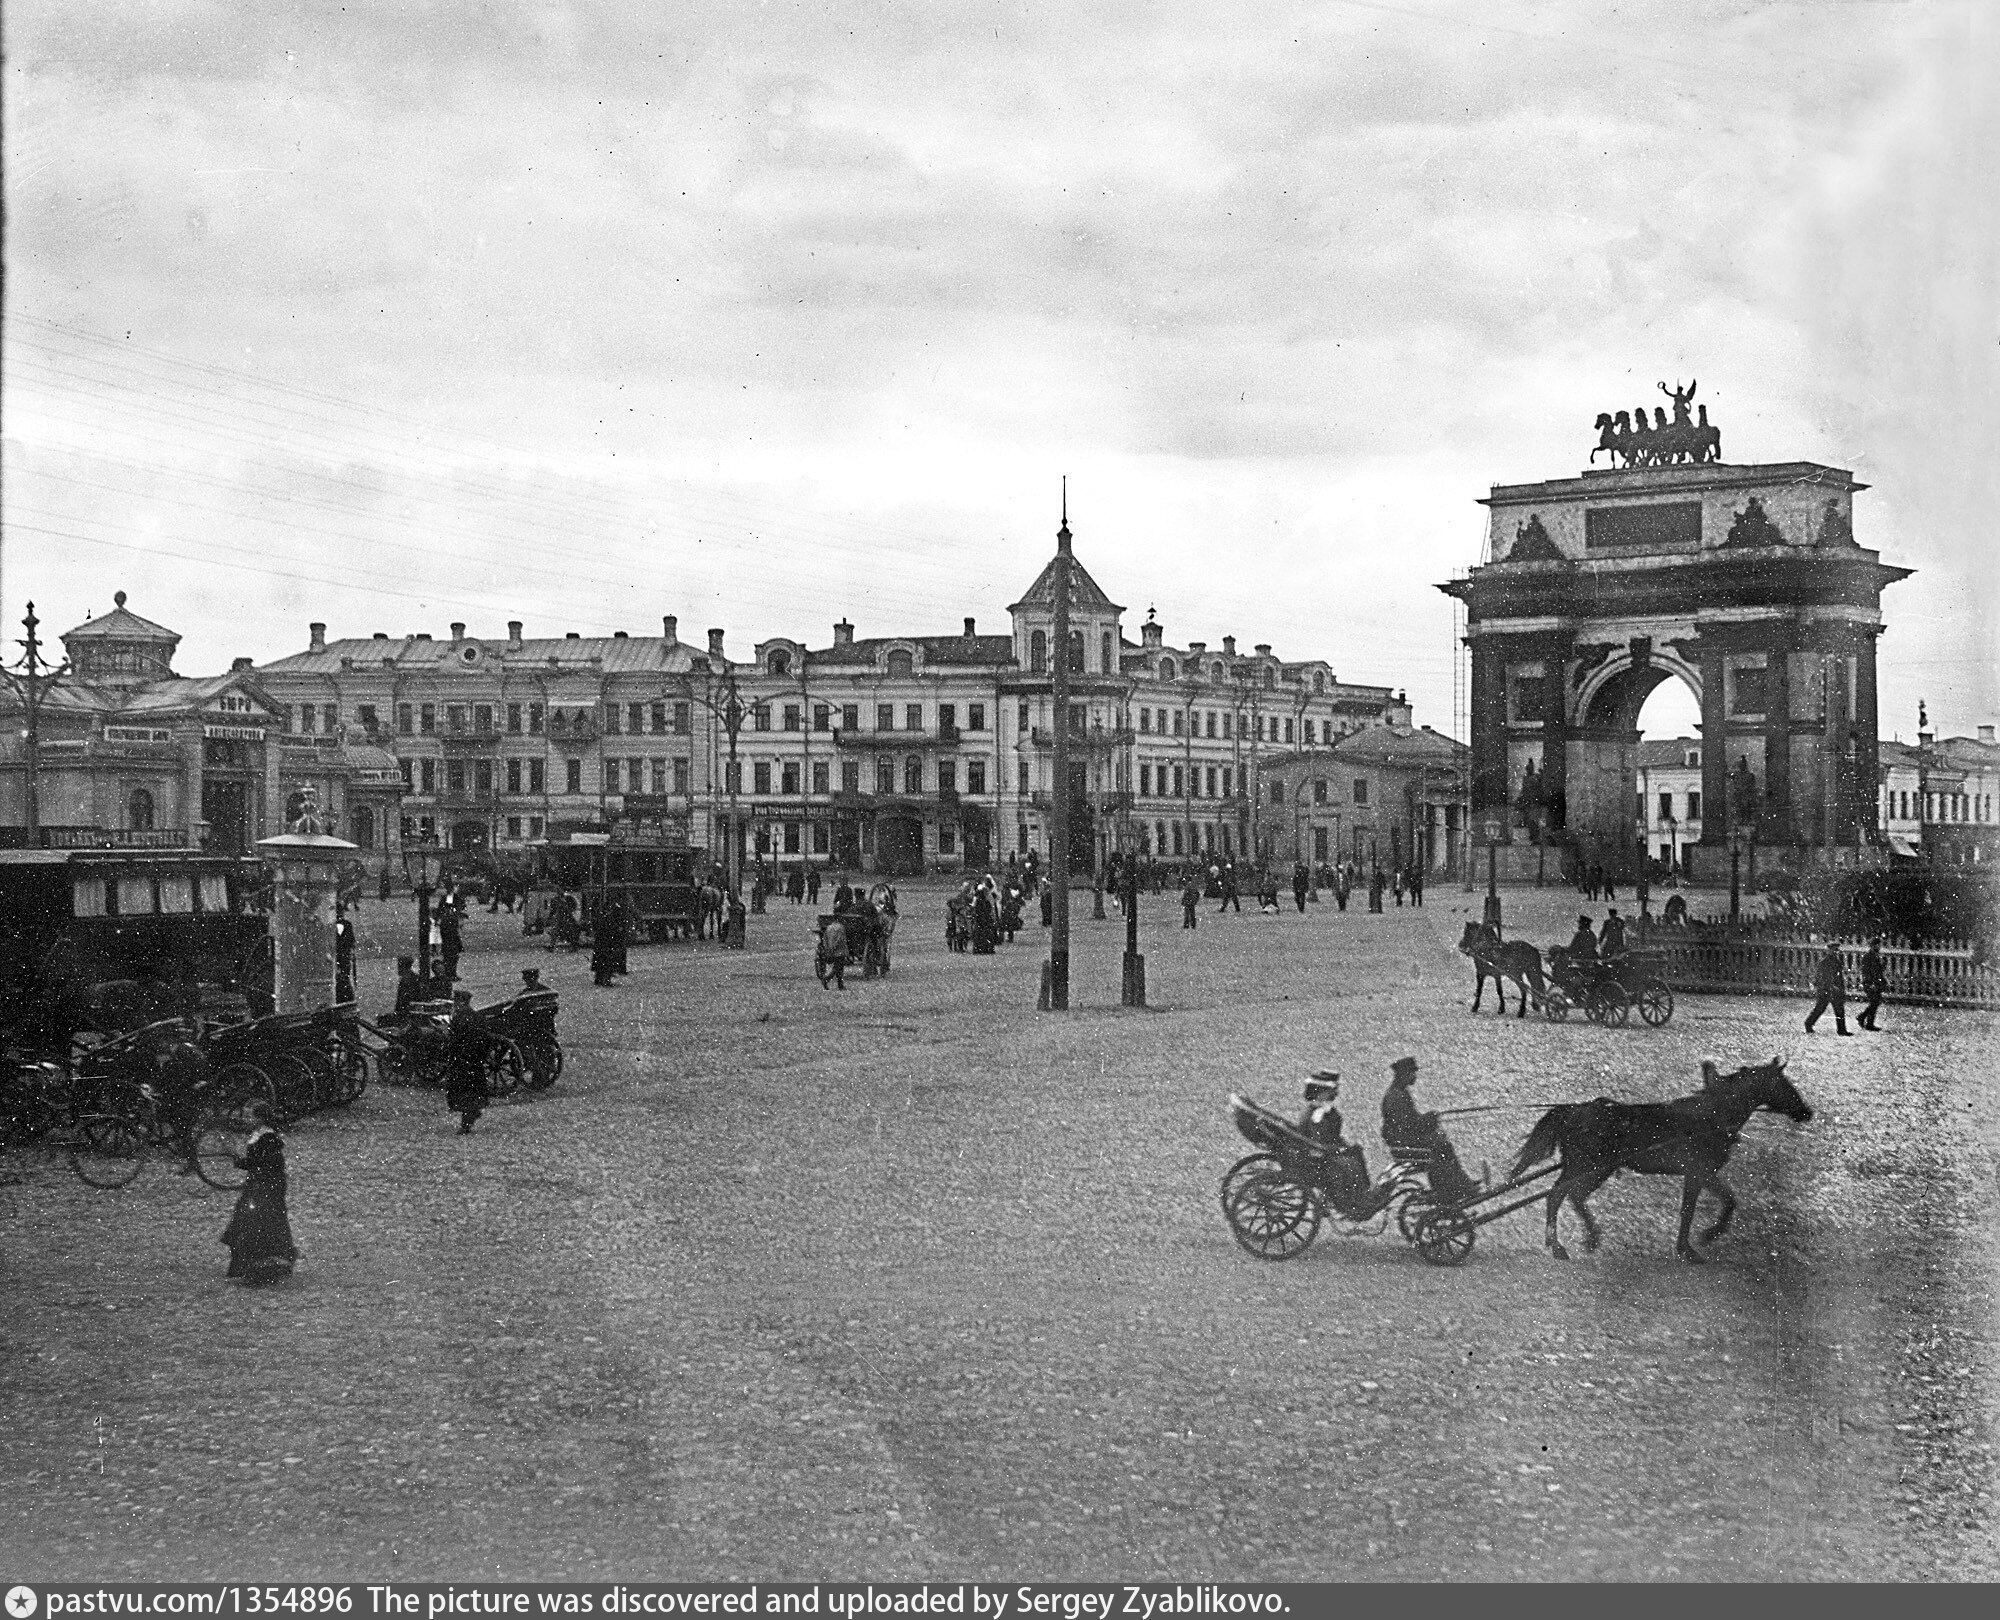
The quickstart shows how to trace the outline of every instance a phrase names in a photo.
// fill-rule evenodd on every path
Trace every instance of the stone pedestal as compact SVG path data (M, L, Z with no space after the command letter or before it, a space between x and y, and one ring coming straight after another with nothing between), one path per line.
M274 902L271 920L275 974L273 993L277 1013L316 1011L335 1001L335 907L343 861L358 850L351 842L316 833L294 832L258 841L257 850L273 877Z

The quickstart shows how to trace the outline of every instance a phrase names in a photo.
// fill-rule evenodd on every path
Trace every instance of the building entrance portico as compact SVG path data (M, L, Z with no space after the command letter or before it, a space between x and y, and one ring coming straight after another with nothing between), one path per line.
M1501 827L1502 866L1533 871L1537 840L1619 873L1630 872L1644 851L1644 809L1636 801L1640 710L1657 686L1677 678L1694 694L1701 712L1702 845L1727 847L1733 834L1802 864L1851 861L1877 842L1875 644L1883 629L1880 592L1912 571L1887 565L1853 539L1853 495L1866 488L1844 470L1808 463L1738 466L1699 462L1586 472L1578 478L1492 488L1487 561L1441 589L1466 604L1471 665L1472 821Z

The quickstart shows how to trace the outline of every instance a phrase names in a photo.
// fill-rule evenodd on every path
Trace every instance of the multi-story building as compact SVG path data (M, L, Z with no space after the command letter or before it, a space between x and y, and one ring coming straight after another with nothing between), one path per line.
M1450 874L1460 870L1470 755L1466 746L1431 730L1398 721L1350 732L1332 745L1278 755L1266 764L1263 820L1270 855L1283 863L1305 860L1315 866L1349 863L1363 871L1400 869L1416 863L1431 873Z
M122 590L111 613L86 621L61 636L70 669L49 688L39 710L36 795L43 841L187 844L237 852L282 831L297 817L308 783L316 790L318 807L340 831L376 860L386 850L402 788L395 758L362 737L349 738L330 726L287 735L272 700L245 658L224 675L190 678L172 672L178 634L127 609ZM22 694L0 687L0 826L24 828L29 764L24 741Z
M1635 821L1639 829L1638 839L1648 855L1673 871L1686 868L1689 848L1700 843L1702 823L1702 768L1701 743L1697 738L1647 739L1637 744Z
M1980 864L2000 860L2000 748L1993 725L1979 726L1977 737L1936 738L1932 733L1922 733L1915 747L1894 741L1881 744L1878 810L1881 826L1893 852L1910 858L1928 851L1945 864Z
M706 651L682 644L670 615L661 637L526 639L516 621L504 642L471 637L456 623L447 642L420 636L329 641L316 623L308 650L256 670L287 736L359 736L393 752L404 789L398 832L476 848L524 845L558 826L636 817L719 853L733 839L745 864L806 862L889 873L980 867L1046 845L1055 802L1051 568L1011 608L1010 633L981 635L971 617L958 635L860 638L844 619L821 648L788 636L763 639L743 663L727 656L723 630L710 630ZM1163 854L1270 850L1260 784L1268 761L1378 725L1409 725L1409 706L1392 688L1341 683L1325 661L1283 661L1265 644L1239 655L1234 636L1172 648L1150 612L1136 642L1125 638L1122 613L1080 564L1073 563L1070 643L1071 853L1084 871L1118 845Z

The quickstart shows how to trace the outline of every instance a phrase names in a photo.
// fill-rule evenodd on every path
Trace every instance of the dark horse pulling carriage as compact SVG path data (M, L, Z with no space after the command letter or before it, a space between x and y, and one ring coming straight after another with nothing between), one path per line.
M1390 1219L1428 1263L1457 1266L1472 1253L1478 1228L1546 1198L1546 1247L1555 1258L1570 1258L1557 1236L1557 1212L1567 1200L1585 1225L1585 1252L1596 1250L1601 1233L1584 1200L1620 1170L1681 1176L1685 1186L1675 1254L1691 1264L1703 1261L1689 1234L1700 1193L1710 1192L1722 1206L1716 1220L1698 1236L1703 1245L1723 1236L1732 1221L1737 1199L1719 1176L1752 1114L1766 1109L1803 1124L1814 1113L1774 1060L1707 1079L1701 1092L1663 1103L1627 1104L1604 1098L1547 1109L1524 1142L1507 1181L1455 1202L1439 1198L1423 1175L1425 1154L1399 1149L1386 1172L1363 1188L1337 1149L1313 1140L1285 1119L1237 1095L1229 1099L1237 1129L1261 1149L1233 1164L1222 1183L1223 1211L1240 1246L1259 1258L1283 1261L1306 1251L1331 1213L1352 1233L1383 1231Z
M1624 1026L1636 1006L1643 1022L1652 1027L1663 1027L1673 1015L1674 997L1663 973L1665 953L1646 949L1630 950L1608 959L1577 960L1565 947L1550 947L1546 972L1540 950L1524 941L1502 941L1489 923L1467 922L1458 948L1475 963L1476 983L1472 1010L1478 1012L1488 978L1494 983L1499 1013L1505 1014L1504 981L1513 980L1519 997L1516 1017L1525 1017L1531 1000L1550 1022L1564 1022L1573 1008L1581 1008L1588 1018L1606 1027Z
M864 979L887 975L890 970L890 948L898 918L896 890L891 886L880 882L869 891L864 902L851 909L818 915L814 926L817 938L815 971L823 984L831 973L826 943L826 930L837 921L844 934L849 961L860 966Z

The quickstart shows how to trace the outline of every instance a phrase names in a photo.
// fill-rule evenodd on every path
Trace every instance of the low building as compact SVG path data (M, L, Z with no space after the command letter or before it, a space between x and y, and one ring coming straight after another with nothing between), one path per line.
M1994 725L1979 726L1977 736L1939 739L1925 731L1914 746L1897 741L1880 744L1879 825L1893 854L1917 858L1928 850L1943 865L1982 864L2000 860L2000 743L1996 743Z
M1673 871L1686 871L1690 862L1689 849L1701 842L1703 776L1701 743L1697 738L1647 739L1637 744L1635 821L1640 842L1648 857Z
M184 678L172 670L180 635L131 611L119 591L113 612L77 626L61 636L70 669L49 687L39 708L35 792L42 843L154 843L241 852L290 825L308 782L316 788L321 811L376 864L386 858L402 782L393 757L378 748L329 736L326 747L298 748L282 727L277 707L245 658L224 675ZM0 833L24 843L29 769L22 692L0 687Z
M1280 863L1351 864L1362 871L1394 870L1416 864L1432 874L1449 875L1462 871L1465 803L1471 754L1465 745L1428 728L1389 723L1350 733L1328 748L1304 750L1270 759L1264 767L1264 813L1270 834L1269 856Z

